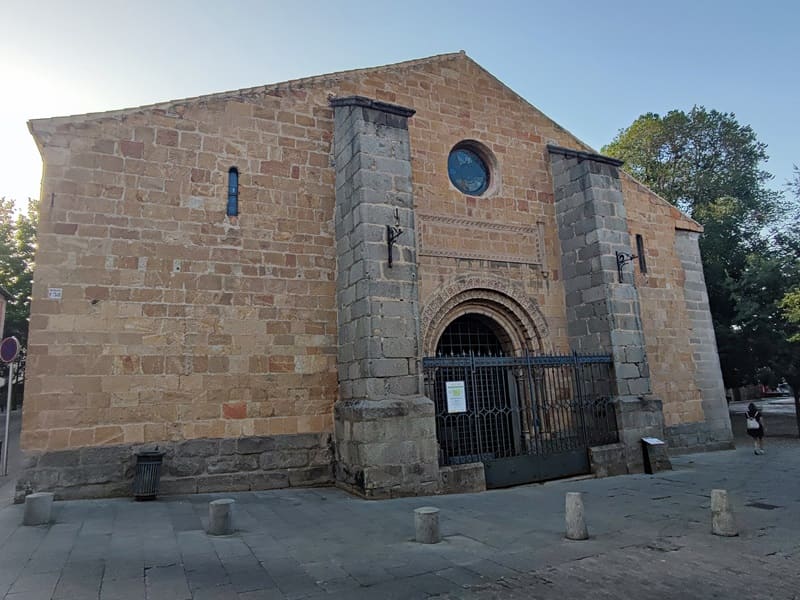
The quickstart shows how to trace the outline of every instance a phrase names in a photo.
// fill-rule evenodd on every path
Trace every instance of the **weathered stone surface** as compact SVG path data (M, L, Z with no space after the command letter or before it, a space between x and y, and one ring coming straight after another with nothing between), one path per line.
M240 454L257 454L272 448L273 441L263 437L248 437L246 438L239 438L236 442L236 452Z
M440 482L440 492L446 494L482 492L486 490L485 472L483 463L471 463L460 465L452 465L439 468Z
M80 452L73 450L62 451L43 454L39 459L38 465L42 467L56 467L60 468L77 466L80 462Z
M628 471L625 448L624 444L619 443L600 446L589 447L589 455L591 471L596 477L606 477L626 474Z
M668 454L666 442L659 444L655 444L642 440L644 456L644 467L646 473L656 473L667 470L672 470L672 466Z
M250 483L248 475L236 474L223 474L218 475L208 475L197 477L197 490L199 493L210 492L233 491L245 491L250 489Z
M251 490L264 490L290 487L289 471L275 471L265 473L259 472L251 474L249 478Z
M308 486L329 485L334 482L334 477L332 465L324 465L322 466L313 466L302 468L288 470L289 485L293 487Z
M234 521L235 501L232 499L218 499L209 502L209 515L208 534L213 535L231 535L235 530Z
M727 490L719 489L713 489L711 492L712 534L720 536L729 537L737 536L738 532L733 511L729 499Z
M193 456L183 457L173 456L172 458L165 460L162 466L162 471L165 475L177 477L183 477L203 474L207 469L207 464L205 458Z
M430 544L435 544L441 541L441 534L439 520L439 509L434 507L422 507L414 510L415 538L417 543Z
M171 495L190 494L197 493L197 482L196 478L189 477L185 478L175 479L162 478L159 487L159 495Z
M661 400L651 397L621 396L614 398L614 402L620 441L625 449L625 461L629 473L640 473L644 471L644 463L641 442L642 437L653 437L664 440L664 419Z
M164 443L159 446L164 455L161 473L160 494L177 494L213 491L258 489L307 485L321 485L332 483L331 434L302 434L257 437L253 436L239 440L194 440L175 443ZM38 491L53 491L58 499L130 495L135 469L135 454L141 450L152 450L152 446L122 445L118 446L85 448L51 453L36 454L18 479L15 501L22 502L26 495ZM265 453L250 453L253 448L269 448ZM239 441L245 453L236 452Z
M579 492L567 492L565 500L565 516L566 530L565 537L570 540L585 540L589 538L588 529L585 520L583 498L583 494Z
M335 463L337 483L356 493L370 498L393 497L436 492L439 486L438 447L436 440L431 401L424 396L344 403L337 403L335 408L337 437L341 440L336 445L337 459ZM430 415L409 418L410 415L426 415ZM396 434L397 430L403 431L401 435Z
M217 455L219 451L220 440L197 439L199 440L189 440L179 443L175 448L175 454L179 456L194 456L205 457Z
M82 448L80 451L80 463L83 465L90 465L106 463L113 463L126 464L135 462L135 454L129 446L107 446L105 447L94 447Z
M47 525L50 521L54 494L47 492L41 492L28 495L25 499L23 521L23 525L30 526Z

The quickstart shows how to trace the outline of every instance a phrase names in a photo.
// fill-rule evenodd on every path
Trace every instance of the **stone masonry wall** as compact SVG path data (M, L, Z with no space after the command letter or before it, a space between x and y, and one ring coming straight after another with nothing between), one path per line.
M694 363L693 382L700 391L704 420L701 424L679 423L668 429L668 435L673 446L685 450L731 448L733 441L730 418L721 371L699 248L699 235L696 231L676 231L675 248L685 274L685 282L683 290L687 312L690 320L689 341Z
M123 443L143 443L196 438L332 431L332 406L337 397L334 209L333 114L328 97L358 94L416 109L408 128L418 223L430 218L464 218L502 226L491 234L484 258L464 259L441 255L466 237L463 225L444 229L418 258L421 306L442 285L464 274L491 275L499 271L525 289L541 308L557 346L566 348L566 329L546 142L583 145L461 53L386 67L349 72L122 111L34 121L29 125L44 158L39 246L33 296L23 448L39 451ZM496 184L485 198L465 197L448 182L446 153L462 139L482 140L497 159ZM239 215L236 224L225 218L227 172L234 165L240 170ZM509 262L510 246L520 236L514 227L538 230L543 252L530 255L529 244L520 245L514 262ZM61 290L61 300L49 298L49 289Z
M334 236L335 171L333 160L334 119L329 97L359 95L416 109L408 125L413 181L420 308L440 289L463 276L503 276L540 308L549 328L548 346L559 352L569 348L557 226L547 143L591 150L461 53L383 67L341 73L108 113L32 121L30 127L44 159L40 232L31 321L27 388L22 447L36 453L94 446L177 443L181 440L333 432L333 404L338 397L337 370L336 246ZM447 153L466 138L485 145L494 162L492 187L481 199L462 195L447 178ZM233 165L240 170L239 217L234 221L225 218L227 172ZM474 227L481 248L468 247Z
M164 454L159 491L162 495L226 491L242 491L331 484L333 480L331 438L330 434L298 434L263 437L243 437L236 439L198 439L157 445ZM136 462L135 455L139 450L155 450L154 444L142 445L127 444L63 450L44 453L29 453L25 460L23 475L17 481L16 501L21 502L28 493L47 490L55 493L57 499L120 496L131 496Z
M621 396L642 396L650 393L649 370L642 331L638 295L633 284L630 265L624 271L626 278L620 283L617 269L616 252L631 253L624 203L616 161L551 147L551 155L559 236L562 250L561 261L566 297L568 330L572 349L582 353L608 353L612 355L617 393Z
M638 258L634 262L631 269L639 295L643 329L650 369L652 390L655 396L662 400L665 425L700 422L704 420L700 391L695 382L694 374L696 367L691 346L692 326L687 312L683 289L686 278L680 256L676 251L676 225L701 231L700 225L682 217L676 208L660 200L642 185L626 176L622 179L630 238L630 244L636 254L636 235L642 235L647 272L642 272Z
M335 264L333 231L334 175L329 166L332 119L331 108L307 102L305 91L276 90L247 97L235 96L90 117L35 121L31 126L46 162L30 332L30 352L22 440L22 448L39 451L106 445L177 441L182 439L323 432L332 430L331 410L337 394L336 351ZM239 168L239 217L235 223L225 217L228 168ZM49 289L61 290L61 299L50 299Z

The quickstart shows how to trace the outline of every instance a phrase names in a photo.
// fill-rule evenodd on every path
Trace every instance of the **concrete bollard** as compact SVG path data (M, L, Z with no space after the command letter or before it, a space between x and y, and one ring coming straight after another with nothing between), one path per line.
M50 523L54 494L46 492L31 493L25 497L23 521L23 525L30 526L44 525Z
M735 521L732 509L730 505L727 491L722 489L712 489L711 494L712 532L715 535L729 537L737 536L738 532Z
M209 517L208 534L213 535L229 535L234 532L233 515L235 500L231 499L219 499L209 502Z
M415 538L417 543L434 544L441 541L441 537L439 525L439 509L434 507L422 507L414 510L415 532Z
M570 540L585 540L589 537L584 515L584 507L581 492L567 492L566 497L565 506L566 538Z

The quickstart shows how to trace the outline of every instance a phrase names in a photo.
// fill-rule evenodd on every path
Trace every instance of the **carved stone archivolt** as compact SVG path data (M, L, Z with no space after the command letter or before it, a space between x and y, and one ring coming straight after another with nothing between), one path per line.
M493 319L502 329L500 339L514 355L529 353L553 353L546 321L537 303L529 298L521 288L509 282L494 278L470 276L460 278L436 292L426 304L421 313L421 328L423 352L425 356L434 356L439 338L446 327L457 318L466 314L481 314Z

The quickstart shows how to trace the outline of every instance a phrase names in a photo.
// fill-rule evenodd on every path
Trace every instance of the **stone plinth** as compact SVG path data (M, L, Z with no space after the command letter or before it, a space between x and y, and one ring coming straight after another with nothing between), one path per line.
M643 437L652 437L664 440L664 419L661 400L651 397L642 397L628 396L626 397L617 397L614 402L620 441L624 447L624 455L627 472L632 473L644 473L644 462L641 443Z
M382 498L413 495L425 495L437 492L439 487L438 446L436 438L433 403L425 396L391 397L380 400L361 400L341 401L335 405L335 422L337 445L336 480L340 485L353 492L368 498Z
M439 468L440 476L440 492L445 494L458 493L472 493L486 491L486 484L485 469L483 463L468 463L466 464L444 466Z

